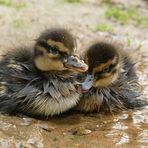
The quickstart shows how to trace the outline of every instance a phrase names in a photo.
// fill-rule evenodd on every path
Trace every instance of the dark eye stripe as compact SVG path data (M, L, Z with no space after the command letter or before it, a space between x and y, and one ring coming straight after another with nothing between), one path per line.
M115 68L117 64L111 64L110 66L105 68L102 72L107 73L112 72L110 71L114 70L114 68Z
M46 43L47 42L42 41L38 41L38 45L46 49L47 50L51 49L51 46Z
M50 46L50 45L45 42L41 41L40 43L39 41L39 46L40 46L46 49L47 51L47 52L56 54L60 53L60 52L57 47Z
M112 71L112 69L116 66L111 64L110 66L103 69L102 72L103 73L108 73Z
M56 47L51 46L44 41L40 41L39 40L38 45L46 49L47 52L55 54L59 54L63 57L67 56L68 54L66 52L58 51L60 50Z
M95 75L100 75L107 73L111 73L109 72L114 73L115 71L116 73L115 68L117 64L112 64L107 68L108 67L105 68L101 71L96 72ZM99 76L99 77L100 77L101 76Z
M109 67L110 70L114 68L115 66L116 68L117 63L113 64L112 63Z

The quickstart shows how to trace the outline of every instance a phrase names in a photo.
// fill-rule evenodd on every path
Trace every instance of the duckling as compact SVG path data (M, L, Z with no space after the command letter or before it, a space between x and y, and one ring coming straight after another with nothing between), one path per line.
M72 34L68 30L60 28L55 28L44 31L36 41L34 48L22 48L14 50L10 52L4 57L0 63L0 112L4 113L11 114L21 113L29 116L38 117L46 117L50 116L57 115L66 111L76 105L79 100L79 95L80 95L77 91L77 81L75 77L76 72L84 72L89 68L78 56L74 55L75 44L75 40Z
M84 54L85 63L87 63L89 67L86 78L82 84L81 83L81 88L84 94L82 96L78 104L75 108L77 110L85 112L95 112L93 111L100 112L108 112L112 113L117 112L124 109L133 108L144 106L146 102L136 98L139 96L137 78L134 66L135 65L132 61L130 57L128 55L124 49L123 51L121 44L117 44L112 41L106 40L102 40L104 41L99 41L93 44L88 48Z

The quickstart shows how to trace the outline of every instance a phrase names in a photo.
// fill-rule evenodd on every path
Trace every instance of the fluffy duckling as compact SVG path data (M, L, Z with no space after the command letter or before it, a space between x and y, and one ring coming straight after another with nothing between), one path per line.
M141 100L137 99L136 99L139 95L137 92L138 85L137 81L137 77L135 72L134 65L130 58L124 50L123 52L121 45L110 41L104 40L105 41L100 41L90 46L84 55L85 62L87 63L89 67L88 72L86 78L82 84L81 85L81 89L82 89L84 93L75 109L86 112L100 111L113 113L123 109L139 107L143 106L145 102Z
M17 49L8 53L3 59L0 63L0 112L9 114L22 113L31 116L41 116L46 117L59 114L66 111L76 105L79 100L79 94L77 91L77 83L75 75L75 71L80 72L84 72L89 68L86 64L76 56L74 54L75 45L75 41L71 33L65 29L57 28L55 29L47 30L40 35L35 44L34 49L24 48Z

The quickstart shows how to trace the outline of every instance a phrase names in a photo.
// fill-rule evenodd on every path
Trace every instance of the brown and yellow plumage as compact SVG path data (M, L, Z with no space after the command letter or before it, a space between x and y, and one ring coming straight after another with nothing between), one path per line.
M46 30L37 40L34 49L25 48L21 48L14 50L10 52L1 60L0 65L0 112L12 114L15 113L21 113L32 116L46 116L46 117L59 114L66 111L76 105L79 99L79 95L80 95L77 91L77 82L76 77L74 71L78 71L82 72L87 70L87 65L80 60L75 59L74 53L75 43L72 35L66 30L57 28L57 29Z
M88 112L99 111L103 111L116 112L123 109L139 107L144 106L146 102L138 99L137 98L139 95L137 88L138 88L137 78L134 67L134 63L131 60L127 53L123 50L121 45L111 41L105 40L101 41L99 41L94 44L90 46L84 55L85 62L87 63L89 67L86 78L85 79L81 86L82 91L84 92L78 104L75 108L76 109L80 111Z

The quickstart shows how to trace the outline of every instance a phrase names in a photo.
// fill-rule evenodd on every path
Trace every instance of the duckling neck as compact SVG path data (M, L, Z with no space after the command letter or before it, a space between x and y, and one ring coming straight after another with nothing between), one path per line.
M44 77L48 79L51 78L64 79L68 79L72 78L76 76L76 74L71 72L72 71L66 70L62 70L64 71L54 71L42 72L43 76Z

